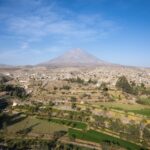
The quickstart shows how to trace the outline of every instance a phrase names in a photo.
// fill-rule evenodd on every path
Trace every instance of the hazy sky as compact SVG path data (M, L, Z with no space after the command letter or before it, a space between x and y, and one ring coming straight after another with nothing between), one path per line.
M17 65L30 64L36 64L50 59L70 49L79 48L86 50L99 58L110 62L129 65L142 66L150 66L150 0L0 0L0 63Z

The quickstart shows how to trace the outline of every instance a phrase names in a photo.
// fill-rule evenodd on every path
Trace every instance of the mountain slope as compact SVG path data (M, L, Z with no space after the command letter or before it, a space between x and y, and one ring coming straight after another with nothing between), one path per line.
M47 66L53 66L51 65L60 66L88 66L103 65L108 64L108 63L101 60L100 60L94 56L80 49L74 49L76 50L72 50L67 52L60 56L49 61L45 63L42 63L42 65Z

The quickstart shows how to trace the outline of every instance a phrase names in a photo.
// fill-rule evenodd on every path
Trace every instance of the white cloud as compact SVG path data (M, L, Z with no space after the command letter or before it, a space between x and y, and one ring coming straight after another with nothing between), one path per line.
M78 40L82 37L82 40L90 40L94 38L96 39L99 38L105 38L111 34L115 31L118 30L118 25L113 21L108 19L104 19L101 15L97 14L94 15L78 14L64 10L58 9L60 8L54 4L56 3L52 3L52 5L47 6L43 6L41 5L41 1L32 1L31 5L37 5L37 8L34 13L26 16L14 16L12 17L7 21L9 30L13 33L19 36L21 36L26 40L30 41L34 41L42 39L43 37L56 38L56 39L61 41L65 39L74 39ZM71 14L71 18L69 15Z
M42 19L41 17L35 17L31 16L33 17L23 18L13 18L10 23L10 28L14 33L22 36L29 40L33 41L39 39L40 39L46 36L50 36L52 38L57 36L58 39L65 38L73 38L77 39L81 37L82 38L84 38L82 40L90 38L88 39L90 39L94 37L97 38L101 38L105 37L109 35L114 31L118 29L115 24L114 22L100 19L100 21L97 17L97 20L93 19L91 15L88 19L89 20L83 20L76 18L73 19L75 20L62 20L58 18L57 19L56 21L53 21L50 17L46 19Z
M9 13L3 13L0 8L0 22L5 23L7 32L8 33L4 38L8 37L9 40L13 39L17 44L18 49L13 50L8 50L8 52L1 55L0 58L3 59L8 57L13 60L17 60L18 57L21 63L24 57L30 55L27 53L34 55L37 60L38 57L42 57L44 58L49 56L44 56L44 53L51 55L51 53L57 53L62 50L72 48L73 44L78 46L78 43L88 43L92 41L98 41L101 39L109 37L112 33L117 31L119 28L118 24L114 21L103 17L102 15L98 14L89 15L85 14L79 14L63 8L59 7L55 2L56 1L51 1L51 4L47 5L43 4L41 0L32 0L28 1L24 0L19 0L21 1L14 0L17 5L18 9L10 14L7 8L2 8L7 10L3 11ZM46 39L51 42L48 46L43 47L45 43L42 42L43 48L38 48L38 46L34 46L39 43L44 41ZM31 8L32 11L30 12L27 11ZM27 5L28 9L26 10ZM33 43L33 47L32 46Z

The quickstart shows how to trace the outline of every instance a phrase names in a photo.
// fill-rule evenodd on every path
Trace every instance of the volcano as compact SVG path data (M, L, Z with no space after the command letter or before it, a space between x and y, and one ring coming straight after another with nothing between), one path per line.
M46 66L96 66L110 64L106 62L102 60L101 60L85 51L80 49L74 49L69 51L68 51L63 54L62 55L48 61L44 63L43 63L39 65Z

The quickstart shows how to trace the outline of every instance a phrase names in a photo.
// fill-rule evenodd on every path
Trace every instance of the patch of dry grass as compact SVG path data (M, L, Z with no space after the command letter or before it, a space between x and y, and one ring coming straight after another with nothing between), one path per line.
M27 117L27 118L10 126L9 125L7 129L9 134L9 132L11 133L15 133L20 130L26 129L27 128L31 128L31 132L35 133L46 134L52 134L56 131L60 131L61 130L66 131L68 130L67 126L61 125L51 122L45 121L47 120L42 120L38 119L35 117Z

